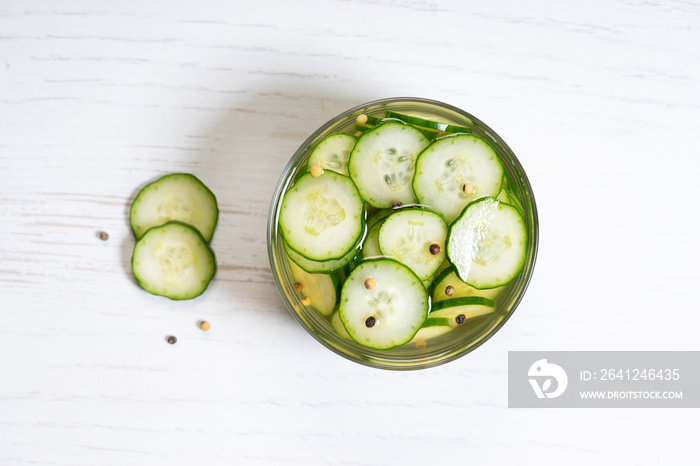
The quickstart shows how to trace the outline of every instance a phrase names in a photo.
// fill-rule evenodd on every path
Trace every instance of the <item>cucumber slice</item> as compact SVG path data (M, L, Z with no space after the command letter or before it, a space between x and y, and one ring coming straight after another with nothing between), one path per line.
M205 239L197 229L180 222L172 221L163 225L152 228L142 235L135 245L132 258L132 269L137 283L145 290L155 295L164 296L174 300L183 300L195 298L205 291L214 275L216 268L215 258Z
M454 319L444 318L431 318L429 315L424 324L419 330L411 341L417 343L421 341L424 343L428 340L447 334L456 327Z
M379 245L379 236L380 228L384 222L384 218L378 221L370 228L362 246L362 253L364 258L370 258L379 256L383 256L382 252Z
M398 211L388 216L380 228L378 241L380 249L383 255L394 258L413 270L420 280L427 280L434 275L445 259L445 241L447 233L447 226L442 218L438 214L424 210L411 209Z
M384 209L378 211L371 216L367 221L367 228L370 229L378 222L384 219L396 211L393 209Z
M411 340L424 323L428 313L428 299L426 291L418 277L407 267L392 259L376 259L362 262L354 269L342 287L339 309L340 318L351 338L359 344L377 349L386 349L401 345ZM373 279L373 284L369 284L368 279Z
M295 281L294 286L295 290L301 297L301 299L307 298L310 306L314 308L322 315L327 316L331 315L337 303L337 294L339 282L339 277L335 274L312 274L305 271L293 262L291 260L289 263L292 276Z
M332 314L331 319L331 325L336 334L345 339L351 340L351 338L340 319L339 313L337 311Z
M388 118L395 118L410 124L432 129L448 133L473 133L472 129L462 126L443 123L437 121L414 115L408 115L389 111L385 111L385 116Z
M454 267L450 265L447 269L442 272L434 281L435 284L432 299L433 303L453 298L478 296L490 299L495 299L497 295L501 293L504 287L500 287L483 290L479 290L463 282L458 276ZM452 287L450 291L450 295L447 294L448 287Z
M453 265L460 279L477 289L495 288L506 284L516 278L524 266L527 250L527 231L523 218L515 207L498 201L492 198L483 198L468 205L458 219L450 226L446 247L448 259Z
M313 261L304 257L292 249L285 243L285 250L289 258L305 271L311 273L328 273L342 269L352 262L358 255L359 251L356 247L352 249L344 256L340 259L324 261Z
M388 119L382 119L372 118L374 119L368 120L367 124L354 124L354 129L359 132L363 133L373 129L380 124L393 121L402 124L407 123L399 119L394 118ZM431 140L445 135L450 133L445 133L440 131L429 128L419 127L412 125L411 126L420 131L424 136Z
M336 133L327 137L319 143L310 155L307 163L308 171L314 165L319 165L325 170L330 170L343 175L348 175L347 165L350 154L357 140L355 136L345 133Z
M437 213L441 214L447 223L451 223L462 211L466 205L478 198L497 195L500 191L504 170L494 149L485 140L469 135L453 135L436 140L421 153L417 160L413 188L420 203L428 206ZM470 184L472 192L466 195L464 188L466 184Z
M429 144L429 140L418 130L409 125L396 122L386 122L377 127L362 134L351 154L349 162L349 172L351 177L365 201L374 207L381 209L389 208L397 203L406 204L415 203L416 199L411 185L414 173L416 157Z
M504 203L509 204L515 207L519 211L522 216L523 210L519 202L515 196L505 189L502 189L496 199Z
M326 171L316 178L310 173L305 174L285 194L280 208L279 219L280 231L289 247L304 257L313 261L326 261L344 258L355 246L363 233L364 211L363 202L358 191L350 178L331 171Z
M207 242L211 240L218 218L218 206L215 196L201 181L191 174L178 173L165 176L147 185L140 191L131 205L130 214L130 223L135 236L138 240L150 228L164 224L169 221L179 221L192 226L200 232Z
M428 320L438 318L446 318L457 325L461 325L467 319L487 314L495 311L495 302L486 298L480 297L463 297L461 298L454 298L438 302L433 304Z

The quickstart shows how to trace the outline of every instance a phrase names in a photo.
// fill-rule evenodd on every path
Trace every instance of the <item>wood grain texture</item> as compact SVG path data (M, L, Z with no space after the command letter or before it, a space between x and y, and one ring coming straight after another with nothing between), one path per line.
M697 350L698 212L693 206L700 194L696 180L700 164L700 5L695 1L475 2L413 0L357 1L103 2L10 0L0 4L0 461L1 465L320 464L344 465L505 464L696 464L697 415L693 410L507 410L507 350ZM267 211L277 178L295 150L314 129L345 109L375 99L399 94L445 100L478 116L509 142L531 178L540 210L541 241L535 276L525 299L510 322L480 350L445 366L415 373L389 373L354 365L322 348L288 315L273 285L265 242ZM220 268L208 292L192 302L174 302L146 294L136 286L129 266L134 240L127 217L130 202L143 185L169 172L190 172L201 178L217 196L222 214L212 243ZM201 318L213 323L206 334L196 326ZM164 343L170 334L179 337L176 346ZM98 231L109 231L109 241L98 240Z

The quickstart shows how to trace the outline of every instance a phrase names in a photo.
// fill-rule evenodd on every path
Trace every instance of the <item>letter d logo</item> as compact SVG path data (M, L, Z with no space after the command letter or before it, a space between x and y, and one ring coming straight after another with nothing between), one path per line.
M535 362L530 368L527 376L536 378L529 378L529 381L535 393L538 398L555 398L561 395L566 389L568 382L568 378L566 372L559 365L548 363L546 359L542 359ZM557 383L556 388L552 391L548 391L551 387L552 377ZM541 387L539 384L537 378L545 378Z

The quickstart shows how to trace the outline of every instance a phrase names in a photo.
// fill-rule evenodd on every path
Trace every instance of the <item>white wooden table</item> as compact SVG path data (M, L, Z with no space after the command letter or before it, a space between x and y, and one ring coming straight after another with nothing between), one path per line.
M700 147L700 5L697 1L485 2L437 1L124 1L118 2L6 0L0 4L0 465L300 465L553 464L697 465L698 412L691 409L516 410L507 408L507 351L519 350L697 350L700 319L697 305ZM284 307L272 282L264 236L268 206L276 180L294 151L314 129L344 109L378 98L401 95L435 98L467 110L495 129L514 148L534 187L540 215L540 253L531 287L511 321L483 347L456 362L425 371L396 373L361 367L332 354L304 332ZM137 288L129 265L134 240L126 217L133 197L149 181L170 172L190 172L201 178L218 197L222 214L212 243L220 266L210 289L197 300L181 303L153 296ZM205 333L196 324L206 318L213 327ZM179 338L174 346L164 342L169 334Z

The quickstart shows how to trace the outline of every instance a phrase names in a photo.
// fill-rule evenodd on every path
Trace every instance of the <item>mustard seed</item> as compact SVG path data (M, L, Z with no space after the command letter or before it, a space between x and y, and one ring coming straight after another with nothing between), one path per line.
M210 328L211 327L209 322L207 321L202 321L199 326L201 330L206 331L208 331Z
M312 165L310 171L313 177L318 177L322 175L324 171L322 167L320 165L316 164L314 165Z
M373 289L376 285L376 281L374 279L370 278L369 278L365 280L364 284L365 288L369 290Z
M438 255L441 251L441 249L439 245L437 244L431 244L429 248L430 253L433 255Z
M451 285L448 285L445 290L445 294L448 296L453 296L455 292L455 288Z

